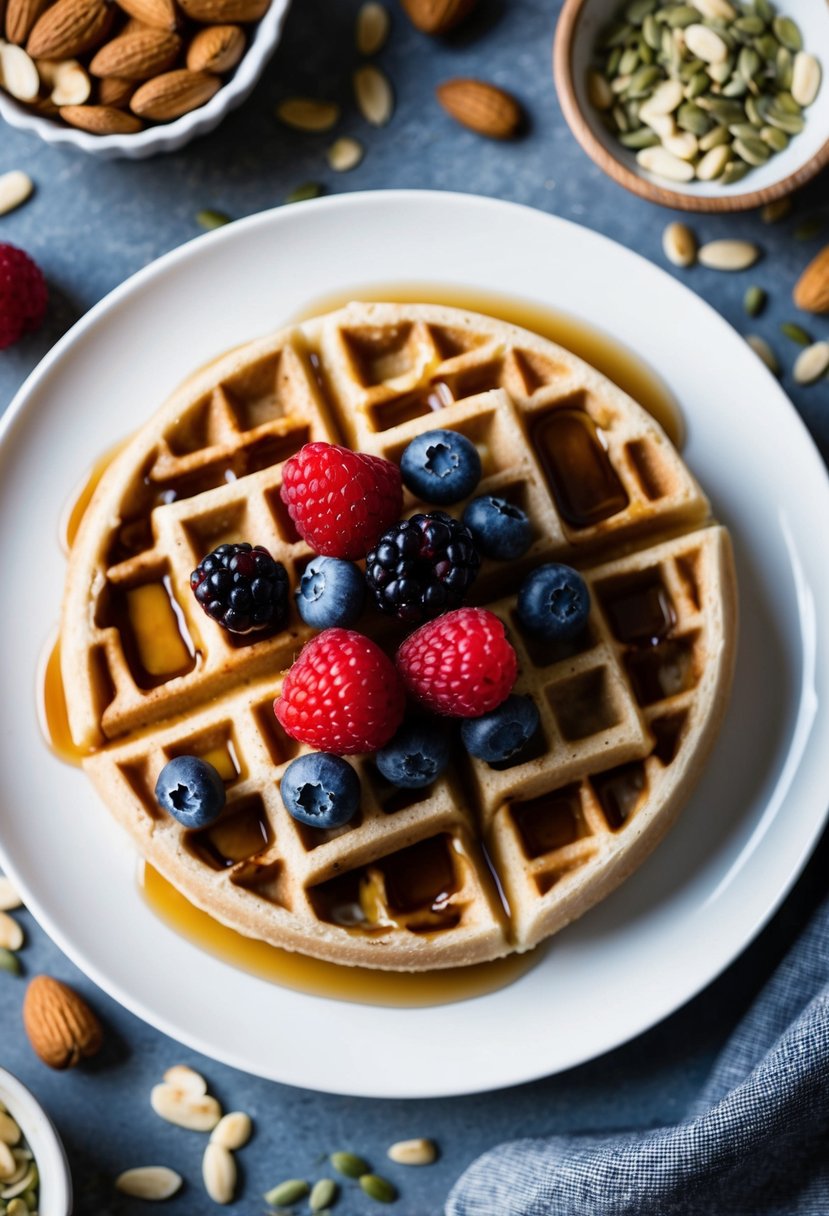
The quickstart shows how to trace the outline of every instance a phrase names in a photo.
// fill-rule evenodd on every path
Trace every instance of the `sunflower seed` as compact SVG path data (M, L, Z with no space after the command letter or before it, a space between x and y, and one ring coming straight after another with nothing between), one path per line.
M327 160L331 169L338 172L346 172L356 167L364 157L364 146L355 139L348 137L339 138L327 151Z
M312 1213L320 1213L329 1208L335 1203L339 1190L338 1184L332 1179L324 1178L317 1181L312 1188L309 1197L309 1208Z
M647 101L647 110L654 115L665 115L670 114L678 108L683 100L683 88L679 81L667 80L659 84Z
M737 17L737 12L727 0L691 0L692 5L706 18L713 20L731 21Z
M771 224L776 223L785 218L790 214L793 204L790 196L786 196L768 203L763 206L761 210L761 218L764 223Z
M265 1201L272 1207L286 1207L302 1199L310 1193L310 1187L307 1181L298 1179L292 1179L282 1182L264 1195Z
M0 911L9 911L14 910L22 906L22 900L8 877L0 874ZM4 182L10 178L19 176L27 180L29 188L26 198L30 194L33 187L30 179L20 171L12 171L0 178L0 190L2 190ZM26 200L22 197L20 203ZM10 206L5 210L11 210Z
M775 36L782 45L792 52L796 52L802 49L802 35L796 23L790 18L779 14L773 19L772 27Z
M390 28L390 19L388 11L383 5L372 0L368 0L358 11L355 36L356 48L359 54L368 57L372 56L378 53L386 43Z
M370 1167L364 1159L355 1154L348 1152L336 1152L331 1154L330 1159L332 1165L336 1171L352 1179L361 1177L369 1172Z
M437 1158L437 1148L434 1142L428 1139L412 1139L393 1143L387 1151L387 1156L397 1164L412 1166L420 1166L432 1164Z
M714 64L720 63L726 60L728 56L728 45L716 31L707 26L700 24L691 24L684 31L686 45L692 54L707 63Z
M163 1119L178 1126L196 1131L211 1131L220 1120L222 1113L221 1108L216 1099L209 1095L199 1095L188 1092L168 1083L162 1083L153 1087L151 1094L151 1104L154 1111Z
M382 127L388 123L392 115L394 107L394 97L389 79L374 65L367 65L358 69L353 76L353 87L358 108L364 119L373 126Z
M202 1176L206 1192L215 1203L223 1205L231 1202L234 1196L237 1176L236 1164L232 1153L223 1145L210 1141L205 1150L202 1163Z
M729 146L722 144L708 150L697 163L695 169L698 180L703 181L711 181L720 177L723 173L731 155L731 150Z
M300 97L283 99L276 108L276 114L280 121L291 128L305 132L322 132L330 130L340 118L340 109L335 103Z
M640 150L636 158L639 165L647 171L672 181L683 182L690 182L694 176L694 170L691 165L675 156L662 147L651 147Z
M829 369L829 341L819 341L809 346L801 352L794 364L793 375L794 381L800 385L809 385L822 378Z
M692 161L697 156L699 149L699 143L697 137L692 133L683 131L675 135L664 138L662 142L665 149L673 155L684 161Z
M794 99L800 106L807 107L813 103L818 93L821 83L821 69L818 60L813 56L802 51L797 53L794 60L791 86L791 92Z
M19 923L5 912L0 912L0 947L13 951L17 951L23 946L24 940L23 930Z
M739 271L749 268L758 260L760 252L757 246L747 241L731 239L711 241L701 247L698 254L700 263L710 269L725 271Z
M797 344L806 347L812 345L813 341L812 337L804 328L797 324L792 322L784 322L780 324L780 331L786 337Z
M166 1200L178 1192L184 1180L176 1171L164 1166L147 1166L130 1169L120 1174L115 1181L115 1187L122 1194L141 1199L155 1201Z
M767 295L764 289L756 285L748 288L745 293L744 298L744 307L746 312L749 316L756 317L764 310L767 299Z

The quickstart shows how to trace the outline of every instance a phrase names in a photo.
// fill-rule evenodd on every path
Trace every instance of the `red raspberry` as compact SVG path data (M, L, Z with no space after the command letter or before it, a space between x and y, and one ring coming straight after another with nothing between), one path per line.
M41 270L27 254L15 246L0 243L0 349L4 349L16 342L26 333L38 329L42 323L46 310L48 298L47 286Z
M399 468L383 458L356 452L340 446L316 441L305 445L284 464L281 496L300 535L318 554L354 560L364 557L381 536L400 516L402 509L402 482Z
M274 711L279 722L290 736L319 750L344 755L376 751L385 745L397 731L404 713L405 693L392 661L375 643L357 632L333 627L321 633L307 644L285 678L281 695L274 701Z
M501 620L487 609L465 608L450 612L420 627L403 642L397 653L397 665L407 689L420 704L438 714L467 718L479 717L500 705L512 691L517 675L517 659Z

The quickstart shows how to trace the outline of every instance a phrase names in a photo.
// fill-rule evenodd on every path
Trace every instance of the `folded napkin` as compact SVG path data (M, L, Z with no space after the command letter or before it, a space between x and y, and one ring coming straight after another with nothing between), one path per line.
M500 1146L475 1161L454 1187L447 1204L446 1216L829 1216L829 903L827 899L736 1029L717 1062L706 1088L686 1118L678 1125L640 1133L527 1139Z

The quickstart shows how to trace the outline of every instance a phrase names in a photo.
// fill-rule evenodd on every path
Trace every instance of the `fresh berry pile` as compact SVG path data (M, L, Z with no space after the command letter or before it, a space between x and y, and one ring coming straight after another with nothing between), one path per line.
M529 755L540 728L539 712L531 697L512 693L518 674L517 657L502 620L488 609L463 606L483 559L511 562L527 555L534 540L532 523L520 506L495 494L473 497L483 471L475 444L458 432L435 430L416 437L402 453L400 468L386 460L321 442L307 444L284 464L281 496L299 533L316 554L303 570L295 593L296 611L307 626L322 631L305 646L285 677L273 710L286 734L313 750L294 759L282 775L280 789L287 812L306 826L332 831L350 822L360 809L360 778L345 756L370 753L382 778L401 789L426 789L448 769L456 739L475 760L502 768L518 764ZM234 634L286 626L290 614L286 570L264 548L246 543L223 544L202 560L190 578L195 596L207 614ZM584 633L590 609L589 591L581 575L568 566L552 563L536 567L518 586L515 611L522 631L550 642L570 642ZM214 769L196 756L170 760L159 776L156 795L161 806L188 828L205 826L222 811L225 786ZM399 646L394 659L356 628L367 602L405 626L420 625ZM403 484L424 503L444 505L466 502L461 521L437 509L403 519Z
M0 243L0 351L19 341L26 334L39 328L45 316L48 300L47 286L41 270L25 252L10 244Z

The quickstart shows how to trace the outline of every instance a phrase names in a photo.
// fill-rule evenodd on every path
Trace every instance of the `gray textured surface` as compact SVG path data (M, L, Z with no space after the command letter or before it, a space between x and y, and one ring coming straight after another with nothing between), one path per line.
M628 195L601 175L576 146L560 116L550 78L550 45L558 3L548 0L483 0L479 15L459 36L435 43L412 31L394 5L395 29L381 60L395 84L398 109L390 128L367 130L349 100L354 0L296 0L282 45L251 101L214 133L179 154L149 162L98 162L4 128L0 142L0 171L24 167L38 183L37 195L26 207L0 220L0 240L18 243L33 254L47 273L54 303L42 332L0 356L0 399L4 404L55 339L91 305L141 266L198 233L195 211L213 206L239 217L277 204L299 183L316 179L333 191L415 185L465 190L524 202L584 223L663 263L659 237L670 215ZM202 1138L161 1123L148 1108L148 1090L168 1065L184 1057L202 1069L227 1108L244 1107L256 1118L257 1136L240 1156L245 1192L237 1210L259 1213L261 1192L285 1176L315 1174L320 1153L345 1145L364 1153L383 1171L385 1146L402 1136L427 1135L440 1140L443 1156L430 1170L387 1169L401 1186L398 1216L428 1216L439 1211L451 1181L476 1154L505 1137L546 1132L651 1126L677 1117L695 1092L734 1021L790 940L824 886L829 849L826 843L775 923L730 972L684 1010L633 1044L566 1075L502 1093L452 1101L394 1103L326 1097L255 1080L193 1056L133 1018L92 988L25 916L29 942L23 956L28 974L44 971L71 981L91 997L107 1022L107 1051L93 1066L69 1075L52 1075L32 1056L18 1019L24 984L0 973L0 1061L33 1087L55 1116L72 1159L80 1213L133 1213L144 1205L114 1199L110 1180L121 1168L153 1161L175 1164L192 1183L169 1210L202 1213L210 1208L198 1186ZM740 329L767 335L788 367L797 351L777 330L782 319L804 321L816 337L829 337L829 322L799 317L790 302L790 284L822 239L798 241L792 232L800 221L827 209L825 176L799 197L793 218L770 229L756 215L691 221L704 239L735 234L759 240L766 258L748 274L725 276L699 269L678 273ZM513 145L491 145L452 125L433 101L433 85L450 75L487 76L521 95L533 120L529 135ZM272 116L276 99L299 91L339 98L347 109L341 131L361 137L369 149L361 167L344 177L329 172L322 154L331 137L299 135L280 128ZM829 454L829 382L796 392L787 374L784 381L824 454ZM767 287L771 304L762 319L747 321L740 301L750 281ZM382 1209L351 1189L336 1211L352 1216ZM289 1045L291 1028L276 1028Z

